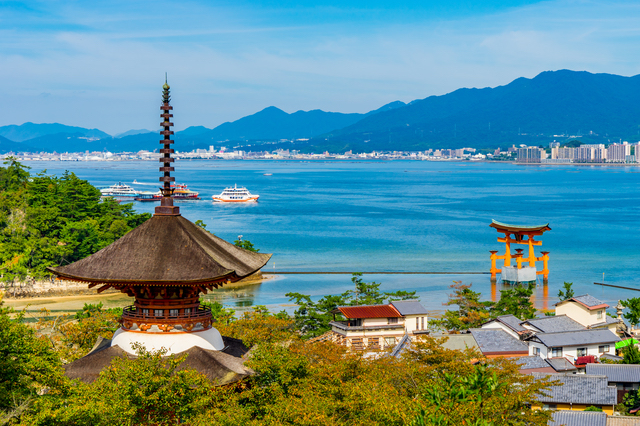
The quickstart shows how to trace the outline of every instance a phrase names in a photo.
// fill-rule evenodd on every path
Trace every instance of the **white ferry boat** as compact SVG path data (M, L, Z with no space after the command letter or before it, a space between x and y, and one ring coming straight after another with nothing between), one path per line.
M101 196L106 197L113 197L117 199L130 199L132 200L139 195L139 191L137 191L131 187L121 182L118 183L106 188L101 189Z
M219 195L214 195L212 198L214 202L257 202L260 195L253 195L244 187L238 188L236 184L234 187L225 188L223 192Z

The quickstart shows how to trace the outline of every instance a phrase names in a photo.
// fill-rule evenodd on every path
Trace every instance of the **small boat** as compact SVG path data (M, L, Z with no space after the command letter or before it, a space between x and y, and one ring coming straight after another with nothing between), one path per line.
M200 200L199 193L195 191L189 190L186 184L176 184L172 183L170 187L174 190L173 194L173 198L179 200Z
M107 188L100 189L101 195L103 197L111 197L122 200L132 200L139 195L139 192L127 185L121 182L117 183Z
M220 195L214 196L212 198L214 202L257 202L260 195L253 195L244 187L239 187L238 188L236 184L234 187L227 187Z
M262 174L265 176L272 176L272 173L264 173L266 174Z
M162 198L160 191L155 192L149 191L141 191L138 196L133 199L136 201L145 202L149 202L160 201Z

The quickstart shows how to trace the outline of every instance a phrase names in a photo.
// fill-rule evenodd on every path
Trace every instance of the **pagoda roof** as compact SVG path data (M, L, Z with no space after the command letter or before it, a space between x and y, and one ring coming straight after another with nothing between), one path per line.
M550 230L549 223L543 224L544 225L528 226L520 225L506 224L492 219L492 223L488 226L495 228L499 230L503 230L508 231L515 233L522 232L544 232Z
M92 255L68 265L48 269L61 278L90 283L121 285L162 285L207 284L239 280L254 273L264 266L271 257L271 254L257 253L240 248L206 231L179 215L154 215L154 216L113 243Z

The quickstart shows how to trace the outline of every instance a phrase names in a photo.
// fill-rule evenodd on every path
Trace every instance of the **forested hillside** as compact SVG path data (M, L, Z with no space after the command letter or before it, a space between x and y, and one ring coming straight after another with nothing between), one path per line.
M99 191L87 181L80 179L73 173L67 172L61 177L51 176L45 172L34 175L30 174L29 169L15 160L7 160L0 169L0 265L3 281L22 280L28 277L39 278L49 275L45 267L70 263L85 257L101 249L148 219L150 214L136 214L131 204L120 204L112 199L101 200Z

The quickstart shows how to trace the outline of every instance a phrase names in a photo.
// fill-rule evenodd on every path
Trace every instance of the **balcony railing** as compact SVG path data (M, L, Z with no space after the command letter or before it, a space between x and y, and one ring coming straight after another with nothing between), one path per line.
M404 324L392 324L372 325L352 326L346 321L331 321L329 324L339 329L346 331L354 331L377 330L404 330Z

